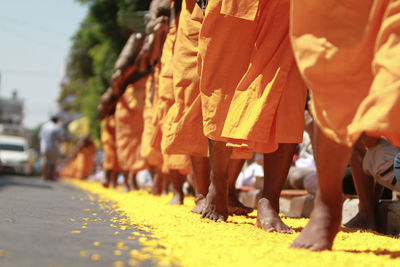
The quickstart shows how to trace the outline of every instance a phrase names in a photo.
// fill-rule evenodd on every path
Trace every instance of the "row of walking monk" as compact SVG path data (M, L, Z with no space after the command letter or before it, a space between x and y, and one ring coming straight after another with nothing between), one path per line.
M249 209L240 204L235 195L234 182L246 159L251 158L254 152L264 153L264 188L262 198L258 201L256 226L267 231L275 231L288 234L294 231L284 224L279 215L279 198L297 144L302 142L306 98L310 96L310 109L315 120L312 141L318 176L318 191L309 223L291 245L292 248L303 248L317 251L330 249L340 226L343 200L342 179L355 142L362 136L384 137L398 147L400 142L400 0L303 1L297 0L215 0L204 1L186 0L152 0L145 34L132 34L116 62L109 89L102 96L98 107L100 116L105 121L101 136L105 159L103 165L107 175L106 185L115 182L117 173L123 172L128 187L136 188L135 175L139 170L149 169L154 179L153 193L160 194L164 179L171 176L174 194L171 204L183 204L182 186L188 173L193 173L193 183L196 195L194 212L200 214L202 218L218 222L227 220L228 216L249 213Z

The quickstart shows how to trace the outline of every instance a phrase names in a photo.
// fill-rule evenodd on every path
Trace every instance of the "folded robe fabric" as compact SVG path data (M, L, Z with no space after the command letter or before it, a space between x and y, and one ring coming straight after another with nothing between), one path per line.
M93 144L85 146L78 152L78 153L73 161L76 167L75 170L73 177L81 179L86 179L90 174L93 170L94 166L94 162L97 149L96 148Z
M115 113L116 129L116 142L118 163L122 171L131 171L138 172L146 167L144 159L140 156L140 147L143 129L143 110L145 102L145 88L147 77L145 77L128 86L122 97L118 101Z
M180 13L179 22L175 43L173 58L173 91L174 101L167 114L163 126L162 150L166 153L183 154L208 157L208 145L207 138L203 135L203 130L201 110L201 103L199 87L199 78L197 64L198 38L203 17L202 11L193 0L184 0L182 4L182 9Z
M289 28L289 0L280 1L276 0L270 1L261 0L257 1L224 0L209 2L207 8L200 34L199 47L199 60L201 76L200 85L203 116L204 134L211 139L228 142L228 145L240 149L266 153L272 152L277 149L279 143L298 143L302 141L303 131L304 108L306 95L306 89L293 58L288 34Z
M155 127L152 122L153 118L153 114L155 113L157 107L153 103L157 103L158 93L158 83L160 68L160 64L157 64L154 69L154 70L149 76L146 84L145 99L145 105L143 113L144 129L143 129L140 155L144 158L149 165L157 167L161 169L163 164L163 160L162 156L161 151L154 149L151 145L152 138L155 131Z
M119 170L117 154L116 148L115 129L115 120L114 115L110 115L106 120L104 125L101 130L101 142L104 155L104 158L102 166L104 170L108 170L118 172Z
M90 174L93 170L94 166L94 162L97 150L93 144L89 144L81 147L77 154L65 164L60 172L60 177L65 177L81 179L86 179Z
M167 113L174 102L173 81L173 54L176 36L176 32L179 21L179 17L176 17L171 23L162 51L161 61L161 68L158 83L158 96L155 100L154 104L156 107L156 111L153 118L153 123L155 131L150 145L155 149L161 151L161 144L163 137L163 125ZM163 166L162 170L167 173L169 169L186 170L190 170L191 163L189 158L187 155L179 154L168 154L170 155L163 154Z
M315 0L307 1L292 0L291 12L291 37L293 49L301 72L312 93L312 111L315 119L322 131L330 138L344 145L351 146L363 132L378 136L385 136L396 146L400 145L400 79L400 1L382 0L350 1L319 1Z

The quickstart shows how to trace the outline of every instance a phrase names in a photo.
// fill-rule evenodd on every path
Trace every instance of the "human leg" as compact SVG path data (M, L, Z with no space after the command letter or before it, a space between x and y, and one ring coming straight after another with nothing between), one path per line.
M137 185L136 174L133 170L129 171L128 176L128 181L129 189L132 190L138 190L139 188L138 183Z
M362 163L364 156L363 150L358 148L358 143L362 140L358 139L360 140L356 143L351 156L350 162L351 166L351 170L356 191L359 198L359 210L356 216L346 223L345 226L352 228L369 229L373 230L377 230L377 226L375 214L375 210L377 202L375 195L375 182L373 177L365 173L362 168Z
M162 179L162 194L168 194L170 190L171 180L171 176L169 172L167 173L161 172L161 176L160 176Z
M332 249L333 241L339 229L341 222L343 200L342 187L342 179L351 154L352 148L339 144L330 139L317 127L315 130L315 141L314 152L318 176L318 191L316 197L313 211L309 222L300 234L291 245L292 248L302 248L316 251Z
M108 188L110 184L111 176L112 171L110 170L105 170L105 181L102 185L104 186L102 187Z
M114 188L118 187L117 186L117 181L119 172L115 171L111 171L110 178L110 185Z
M157 195L158 196L162 194L163 186L163 174L159 168L155 167L155 170L152 176L152 190L151 190L153 195Z
M232 149L226 146L225 142L215 141L209 139L210 162L212 173L210 181L211 181L206 199L206 204L204 209L202 212L202 218L209 219L215 221L226 221L228 214L228 167L231 153Z
M245 159L230 159L228 167L228 211L231 216L233 214L238 215L242 215L250 213L253 209L249 208L245 206L238 200L235 187L236 181L241 171L244 164Z
M205 157L192 156L190 157L192 165L194 177L194 185L196 194L195 201L196 207L191 211L194 213L202 214L201 213L205 206L206 200L205 198L208 192L208 189L210 185L210 163L209 158Z
M185 176L181 174L178 170L171 170L170 172L171 176L173 191L173 197L169 204L176 205L182 205L184 200L183 185L185 181Z
M129 192L130 191L129 182L129 171L122 171L124 178L124 190L125 192Z
M278 148L274 153L264 154L264 186L262 198L259 201L257 207L257 216L256 227L263 229L269 232L275 231L285 233L292 233L292 229L291 229L283 223L279 216L279 199L282 188L285 182L296 147L296 144L279 144Z

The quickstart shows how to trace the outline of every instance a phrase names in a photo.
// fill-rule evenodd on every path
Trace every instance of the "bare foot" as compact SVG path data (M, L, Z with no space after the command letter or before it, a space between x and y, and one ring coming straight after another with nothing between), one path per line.
M269 201L265 198L261 198L258 202L257 207L257 219L256 224L255 226L264 230L268 232L293 233L293 230L289 227L283 223L279 215L272 207Z
M205 208L203 209L201 218L205 219L209 219L216 222L222 221L226 221L228 217L227 200L224 196L218 196L216 193L215 189L211 183L209 190L209 191L206 197L206 201Z
M173 198L171 200L168 204L173 205L182 205L183 203L183 201L184 197L182 192L182 194L174 193Z
M228 214L231 215L245 215L252 212L253 210L254 209L245 206L239 201L235 195L231 195L231 193L228 198Z
M315 206L312 212L310 220L299 236L293 242L290 247L295 248L309 249L309 250L313 251L332 250L333 241L338 231L340 226L341 214L341 207L339 208L330 209L328 206L322 204L318 206Z
M354 228L367 230L371 230L375 231L378 229L374 215L368 215L365 213L358 212L356 216L355 216L345 224L343 225L349 228Z
M206 199L202 194L198 194L197 196L196 194L195 202L196 206L192 209L192 212L197 214L201 214L203 210L205 207L206 203Z
M130 191L129 186L125 185L122 190L122 193L128 193Z

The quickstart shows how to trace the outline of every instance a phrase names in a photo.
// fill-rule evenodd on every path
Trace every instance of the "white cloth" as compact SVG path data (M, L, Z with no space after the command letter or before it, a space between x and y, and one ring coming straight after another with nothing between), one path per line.
M256 177L264 177L264 173L263 166L262 166L255 162L254 162L248 166L245 170L241 172L237 180L236 184L236 188L240 188L242 186L253 186L255 183Z
M373 176L376 182L394 191L400 192L400 189L396 180L393 168L394 160L395 156L400 152L400 149L392 146L388 141L384 139L380 139L376 145L372 147L368 148L363 160L363 171L367 174Z
M59 140L62 138L63 132L60 126L59 126L55 123L53 121L49 121L42 125L42 126L39 133L40 145L40 151L42 155L43 155L50 152L51 153L58 153L59 151Z
M299 157L297 161L296 159L295 166L300 168L311 167L315 166L315 165L312 146L310 137L306 131L304 131L303 136L303 141L300 145L299 152Z

